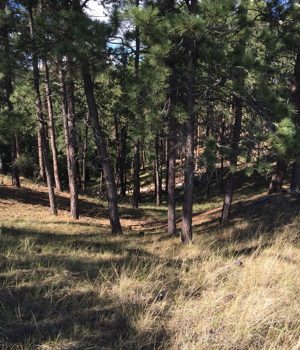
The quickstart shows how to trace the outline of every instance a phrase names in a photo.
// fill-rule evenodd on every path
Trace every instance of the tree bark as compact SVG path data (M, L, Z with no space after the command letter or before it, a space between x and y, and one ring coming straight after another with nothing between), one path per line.
M295 123L298 128L299 128L300 124L300 50L298 50L295 63L294 70L294 75L292 84L291 89L292 98L297 112L295 116ZM292 174L290 188L291 193L294 193L298 191L300 186L300 162L297 158L299 159L299 155L300 151L296 152L296 158L295 162L293 164L292 170Z
M234 178L234 171L236 171L231 168L236 168L237 164L239 143L240 141L240 137L242 121L242 109L243 107L242 100L239 96L235 95L233 99L233 103L235 110L235 120L233 130L231 149L230 162L230 166L231 170L226 181L225 189L225 193L222 211L221 218L221 224L224 225L228 224L233 196Z
M43 153L41 137L41 132L39 128L37 134L38 151L38 155L39 171L39 178L44 182L46 182L46 175L44 161L43 157Z
M13 91L12 80L12 68L10 60L10 50L9 35L9 31L7 26L4 21L4 25L1 28L1 34L0 38L2 39L4 48L5 57L7 61L5 65L4 76L5 101L9 113L13 113L13 105L10 99L11 95ZM12 186L20 187L19 169L15 162L16 162L18 155L18 142L17 135L15 132L12 137L11 146L11 166ZM4 2L2 11L5 11L6 3Z
M59 71L61 89L63 121L64 129L64 135L66 147L67 166L68 174L68 183L70 195L70 212L73 219L79 219L78 182L77 184L78 176L77 151L76 142L75 110L74 103L74 83L72 79L72 73L68 57L67 62L60 62L60 73ZM62 67L64 63L66 67Z
M293 164L292 171L292 175L290 187L290 192L292 193L296 193L300 188L300 163L299 161L295 161Z
M176 202L175 198L176 178L176 145L177 137L175 116L171 110L169 117L169 141L168 164L168 181L167 185L168 193L168 234L175 236L176 234Z
M140 182L140 142L138 139L135 143L134 150L134 159L133 166L134 170L133 175L133 187L134 185L133 191L132 204L134 208L138 208L139 202L141 201Z
M185 155L184 187L183 209L182 218L182 228L181 239L184 244L191 242L192 238L192 226L193 204L194 173L194 146L195 114L194 110L195 100L195 88L194 90L195 78L196 52L196 45L195 40L191 38L192 39L188 39L186 47L188 60L187 97L187 110L188 118L186 122L186 132ZM191 14L195 13L197 4L197 0L191 0L189 9Z
M81 68L84 85L84 89L86 97L89 113L89 123L93 131L96 146L99 154L101 158L101 163L105 179L107 191L110 222L113 234L122 234L122 228L120 223L118 206L117 203L117 193L114 175L112 167L110 158L107 151L98 115L98 111L95 99L94 92L94 88L91 76L89 71L89 67L87 62L82 62Z
M17 139L17 135L14 135L13 139L12 137L11 147L12 165L11 164L12 172L12 185L18 188L20 188L20 184L19 169L17 165L15 163L17 159L19 154L18 149L18 144L17 146L18 141Z
M174 49L166 60L166 65L170 68L168 99L169 97L168 124L168 133L166 143L166 189L168 193L168 234L174 236L176 235L176 202L175 198L176 180L176 159L177 151L176 153L177 143L177 123L175 115L175 111L178 87L177 84L176 59L175 51ZM161 3L163 13L174 13L175 7L175 0L169 0L171 1Z
M127 130L125 126L124 125L121 129L121 141L120 160L119 168L120 174L120 180L121 192L121 196L125 197L126 196L127 180L126 182L127 164L126 158L127 152L127 141L126 143L127 137Z
M162 176L161 157L161 152L159 136L157 134L155 141L155 159L154 163L155 177L155 192L156 204L157 206L161 205L162 197Z
M29 5L29 23L30 35L32 43L32 57L33 77L33 81L35 96L36 101L35 101L37 117L38 117L39 129L41 144L42 151L45 168L49 199L50 208L53 215L57 215L57 209L55 201L54 188L52 179L51 168L49 158L49 149L47 141L45 125L44 117L42 107L42 103L40 91L40 77L38 65L38 58L36 48L34 31L33 16L32 9Z
M288 163L284 160L278 160L276 164L276 173L272 176L271 181L269 187L269 194L282 192L281 191L282 187L284 178L286 174ZM295 170L294 176L296 175L297 177L297 173L298 169L296 167ZM292 180L296 182L295 186L296 185L297 188L297 186L296 178L294 178L294 180Z
M55 185L56 189L60 192L62 191L60 178L59 175L58 159L57 152L55 125L53 108L52 97L52 92L50 84L49 74L49 70L48 65L46 60L44 60L45 74L45 88L46 92L47 108L49 121L48 128L50 136L50 143L52 156L53 170Z
M78 177L77 151L77 147L75 117L74 90L74 82L72 78L72 71L71 64L68 57L66 64L65 86L66 96L67 116L67 120L66 124L67 128L66 132L68 136L68 143L67 145L68 149L67 153L69 157L68 168L69 189L70 193L70 210L72 218L77 219L79 218L78 201L78 185L77 181Z
M82 157L81 176L81 184L83 192L87 191L86 190L87 181L86 174L87 153L88 137L88 115L87 113L87 118L85 126L85 131L83 143L83 147L82 152L83 152Z
M134 170L133 177L133 191L132 204L134 208L138 208L139 202L141 201L140 180L140 168L141 164L140 157L140 138L136 138L134 146L134 159L133 166ZM140 31L138 25L135 30L135 39L136 43L135 56L135 77L137 83L139 78L140 50ZM137 96L136 107L139 111L139 96ZM139 0L135 0L136 7L139 7ZM137 120L139 116L136 115L135 117Z

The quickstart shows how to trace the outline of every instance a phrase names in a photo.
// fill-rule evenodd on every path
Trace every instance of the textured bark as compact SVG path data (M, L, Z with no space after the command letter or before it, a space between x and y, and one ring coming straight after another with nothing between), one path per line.
M167 185L168 193L168 234L172 235L176 235L176 209L175 190L176 182L175 184L176 174L176 145L177 137L175 117L173 114L169 116L169 150L168 155L169 153L168 160L168 181Z
M126 159L127 151L127 130L125 126L123 126L121 130L121 143L120 148L121 146L120 155L120 162L119 166L120 178L121 194L124 198L126 196L127 182L126 176L127 170L127 163Z
M195 99L195 93L194 89L195 81L196 47L195 39L188 39L186 46L188 60L187 65L188 65L187 92L187 110L188 118L186 122L186 131L185 154L184 186L183 210L182 215L182 230L181 239L184 244L189 243L192 239L192 226L193 204L194 173L194 145L195 115L194 111ZM191 14L196 12L197 0L191 0L189 9Z
M169 96L168 124L168 133L166 143L166 187L168 194L168 234L174 236L176 233L176 202L175 198L176 178L176 158L177 136L177 123L175 115L175 111L177 96L177 89L178 91L177 82L176 61L175 50L166 59L166 63L170 70L169 85L168 98ZM161 9L162 13L173 13L175 9L175 1L173 0L161 2Z
M78 185L77 181L78 177L77 150L76 131L75 118L74 95L74 83L72 77L73 72L72 71L69 59L66 64L65 88L66 94L67 118L66 124L67 128L66 133L68 136L68 145L67 143L68 151L67 153L69 158L68 167L69 190L70 192L70 210L72 218L77 219L79 218L78 201Z
M292 193L296 193L300 188L300 163L299 161L295 161L293 164L292 170L292 174L290 188L290 192Z
M281 191L282 187L284 178L286 174L288 163L284 160L278 160L276 164L276 173L272 176L271 181L269 187L269 194L282 192Z
M295 116L295 123L298 128L300 127L300 49L297 54L294 69L294 78L291 87L291 92L293 101L297 112ZM291 193L293 193L297 192L300 188L300 164L299 157L300 153L299 149L296 153L296 159L294 163L292 168L292 172L290 188Z
M7 25L6 26L4 21L4 25L1 28L0 34L0 38L3 42L4 50L7 62L6 63L4 73L4 78L5 102L8 110L11 114L13 111L13 105L10 99L11 95L13 91L12 82L12 69L10 59L10 52L9 33ZM18 155L18 143L17 134L12 135L11 148L11 168L12 184L13 186L20 187L19 169L15 162L16 162ZM5 1L2 6L2 9L4 12L6 5Z
M19 155L18 148L18 140L16 135L14 135L14 136L12 139L11 146L12 168L12 185L18 188L20 188L20 184L19 169L17 165L15 163Z
M294 103L296 107L297 112L295 116L295 122L299 127L300 123L300 48L297 54L294 69L294 75L291 87L291 93L293 100Z
M74 96L74 84L72 78L72 73L71 68L69 62L66 62L64 68L62 68L63 64L61 61L60 64L61 68L59 73L60 77L61 94L62 102L62 110L64 130L64 135L66 147L67 166L68 174L68 181L70 196L70 211L72 218L77 219L79 218L78 187L77 181L78 173L77 157L76 136L75 119Z
M39 173L39 178L45 182L46 182L46 175L44 161L43 157L43 153L41 137L41 132L39 127L38 129L37 135L38 153Z
M61 187L61 183L59 173L58 161L57 150L56 140L55 125L53 108L52 97L52 92L50 84L49 73L48 65L46 60L44 61L45 73L45 85L47 105L48 117L49 122L48 125L48 129L50 137L50 142L52 157L53 171L56 190L57 189L60 193L62 189Z
M81 67L85 93L89 112L89 123L93 131L96 146L99 154L101 158L101 163L105 179L108 199L108 205L110 221L111 226L113 234L122 234L122 228L120 223L118 206L117 203L117 193L114 175L112 167L110 158L107 151L98 115L98 111L95 99L94 92L94 88L91 76L89 71L89 67L87 62L83 62Z
M132 204L134 208L138 208L138 205L141 200L140 181L140 168L141 164L140 155L140 142L139 137L135 142L134 146L133 177L133 191ZM135 56L135 78L137 82L139 78L140 53L140 31L138 25L135 30L135 39L136 43ZM139 110L139 95L136 102L137 110ZM135 0L135 5L139 8L139 0ZM139 115L135 115L136 119L138 119Z
M154 175L155 181L155 191L156 205L161 205L162 197L162 173L161 154L161 150L159 136L156 136L155 145L155 154L154 169L155 177Z
M81 174L81 185L83 192L86 190L87 179L86 172L87 154L88 136L88 114L87 116L87 120L85 126L85 131L83 143L82 154Z
M235 112L235 120L233 130L232 141L231 145L230 166L232 168L236 168L237 164L239 143L240 141L240 137L242 121L242 101L240 97L235 95L233 99L233 103ZM221 224L224 225L228 224L229 220L232 201L233 197L234 177L234 173L231 169L226 182L225 189L225 193L222 211L221 218Z
M49 158L49 149L46 134L45 124L43 112L42 107L42 103L40 91L40 77L38 65L38 59L36 51L34 30L32 9L33 8L29 7L29 23L30 35L32 43L32 56L33 78L33 84L34 86L36 111L38 119L39 127L39 131L42 151L45 168L47 183L49 199L50 208L53 215L57 215L57 209L55 201L54 189L51 172L51 168Z
M138 208L139 202L141 201L140 182L140 142L138 139L135 143L134 149L133 174L133 189L132 204L134 208Z

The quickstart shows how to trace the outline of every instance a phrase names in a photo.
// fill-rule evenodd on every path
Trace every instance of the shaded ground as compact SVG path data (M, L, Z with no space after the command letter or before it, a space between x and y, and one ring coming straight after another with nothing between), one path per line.
M275 349L290 349L298 336L296 296L300 290L295 273L300 261L297 248L271 248L279 232L290 230L297 232L300 199L284 194L269 196L252 194L251 199L245 201L242 193L232 209L232 224L226 228L220 228L218 219L220 207L194 214L194 245L182 248L178 238L169 238L165 232L165 221L160 219L166 214L166 208L144 208L133 211L124 205L121 210L123 216L133 216L122 220L126 234L122 237L110 237L105 208L99 208L95 200L87 198L81 199L82 218L78 221L70 220L67 210L69 201L64 194L58 197L60 216L54 217L49 215L46 192L35 187L17 190L0 186L0 349L183 349L183 340L187 349L267 349L284 334L288 334ZM262 300L274 297L274 312L279 312L259 324L249 316L246 321L235 322L238 315L266 315L262 305L251 304L258 287L264 286L266 295L257 298ZM244 333L252 327L256 337L235 338L239 323ZM225 314L230 308L223 308L218 303L223 299L240 313ZM291 313L285 307L286 293L294 302ZM244 278L254 282L245 291L241 288L245 283ZM283 267L278 271L264 270L264 266ZM146 236L141 236L130 228L140 229L141 226ZM278 277L273 281L269 277L286 274L284 282ZM286 283L286 278L294 279ZM249 309L241 310L249 305ZM281 322L281 314L285 315Z

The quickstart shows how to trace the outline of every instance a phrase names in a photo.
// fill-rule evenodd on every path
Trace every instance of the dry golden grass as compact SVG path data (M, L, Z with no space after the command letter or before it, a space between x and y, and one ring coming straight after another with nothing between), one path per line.
M85 216L78 221L69 220L67 211L61 210L58 217L51 217L47 208L40 204L30 205L14 199L2 199L0 190L0 349L69 349L168 349L172 350L213 349L274 349L293 350L300 349L300 262L298 202L286 197L277 197L266 207L245 210L232 226L224 229L206 222L195 229L193 245L182 246L177 238L168 238L164 232L148 232L142 237L128 227L123 237L111 237L101 218ZM285 200L284 210L292 215L279 214L278 204ZM269 216L273 218L272 229L263 219ZM28 184L33 191L41 190L32 184Z

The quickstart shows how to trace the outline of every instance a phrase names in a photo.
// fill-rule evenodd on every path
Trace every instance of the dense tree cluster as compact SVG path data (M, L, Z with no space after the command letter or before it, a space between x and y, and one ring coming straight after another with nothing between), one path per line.
M78 195L97 186L101 197L106 194L111 225L113 234L122 233L118 207L118 197L130 197L134 208L143 200L141 169L151 172L156 205L161 205L164 192L168 205L168 233L176 235L176 190L183 187L182 225L181 238L184 243L191 242L192 236L193 195L196 186L204 186L206 194L210 193L212 180L225 192L221 223L226 224L229 218L237 170L267 174L276 168L270 184L270 193L280 191L289 162L292 166L291 193L297 192L300 182L300 20L300 5L292 0L150 0L99 1L109 14L109 22L103 22L87 16L86 9L90 1L70 0L1 0L0 21L0 156L2 171L11 173L13 186L20 186L20 175L45 182L48 188L51 213L57 214L55 193L67 189L70 194L70 214L75 219L79 219L80 209Z

